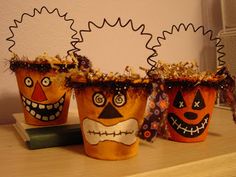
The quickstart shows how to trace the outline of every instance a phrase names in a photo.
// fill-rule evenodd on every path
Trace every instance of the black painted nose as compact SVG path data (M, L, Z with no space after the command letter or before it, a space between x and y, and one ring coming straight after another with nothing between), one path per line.
M107 119L114 118L123 117L115 107L109 102L104 109L103 109L98 118Z
M193 120L197 118L198 117L196 113L190 112L185 112L184 115L187 119Z

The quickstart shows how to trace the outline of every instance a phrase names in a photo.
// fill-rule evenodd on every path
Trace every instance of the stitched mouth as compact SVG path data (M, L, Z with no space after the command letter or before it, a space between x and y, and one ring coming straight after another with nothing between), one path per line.
M59 117L60 116L63 109L64 104L65 100L65 93L57 102L50 104L42 104L35 102L32 101L28 99L21 94L22 101L25 108L30 115L39 120L44 121L53 121Z
M210 115L208 114L207 113L199 123L194 125L195 124L188 124L180 119L177 115L173 113L169 113L168 115L168 119L169 123L174 130L181 135L185 137L192 138L196 137L202 134L206 128L208 124Z
M130 145L137 141L135 140L137 139L136 134L138 130L138 121L132 118L118 123L114 125L108 126L102 124L102 123L87 118L83 120L83 124L84 134L86 139L90 144L94 145L104 141L112 141L120 143L127 145Z

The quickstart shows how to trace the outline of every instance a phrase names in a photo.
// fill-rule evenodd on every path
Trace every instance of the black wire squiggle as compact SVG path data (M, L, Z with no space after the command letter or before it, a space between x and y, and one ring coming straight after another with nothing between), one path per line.
M166 34L171 35L175 32L174 31L175 29L178 33L181 29L182 26L185 31L186 31L191 27L193 31L194 32L198 32L196 31L202 30L202 35L209 35L210 42L211 41L216 41L216 42L215 46L217 50L216 50L219 55L217 57L219 67L220 66L225 65L226 62L223 60L222 59L226 54L221 50L225 47L223 46L225 45L221 44L221 40L222 42L221 38L213 36L213 31L211 30L207 30L206 32L204 26L200 26L196 28L195 27L192 23L190 23L186 25L184 23L180 23L179 26L173 25L172 26L170 31L163 30L165 31L162 32L162 36L158 37L157 36L157 40L158 44L153 47L162 47L161 40L166 40ZM153 65L152 68L153 70ZM158 56L158 53L157 54Z
M146 49L151 50L154 52L147 58L147 62L151 65L156 65L156 61L151 58L155 56L156 56L156 50L152 47L150 47L148 46L153 37L154 36L150 33L144 32L145 30L145 25L143 24L136 28L134 27L133 22L130 18L126 23L122 24L120 16L114 24L109 23L104 17L104 19L101 25L98 25L91 21L88 22L88 29L84 29L79 31L79 32L81 39L79 42L81 43L84 42L83 34L82 33L88 32L92 32L91 25L95 26L96 28L101 29L106 25L108 25L110 27L114 27L118 25L123 28L127 27L129 24L131 27L131 28L134 32L141 31L140 34L143 35L149 36L149 38L145 45ZM75 48L76 50L76 47Z
M18 28L18 24L22 23L25 16L28 16L33 18L36 14L36 11L39 14L41 14L43 10L45 10L49 13L47 14L53 14L55 12L57 13L59 17L61 17L67 22L71 22L70 28L74 33L71 37L72 41L69 43L75 48L76 43L79 41L79 38L76 38L76 36L78 33L74 28L73 30L74 19L69 19L66 17L68 13L61 15L58 8L53 9L55 10L49 11L46 6L44 6L40 8L42 9L37 10L39 9L34 8L33 13L34 14L24 13L22 14L19 20L14 19L14 25L10 26L9 29L12 35L5 40L9 41L14 43L7 49L11 52L12 52L12 47L14 47L16 43L13 39L15 35L13 31L14 28ZM71 51L75 49L71 49L67 51L68 56L70 52ZM77 50L79 50L78 48Z

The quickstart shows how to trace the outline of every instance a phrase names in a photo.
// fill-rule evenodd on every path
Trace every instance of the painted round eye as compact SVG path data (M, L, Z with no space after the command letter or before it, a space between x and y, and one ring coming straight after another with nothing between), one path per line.
M123 94L120 93L116 94L113 98L113 104L117 106L118 107L120 107L126 104L126 96Z
M31 77L26 77L24 80L25 85L28 87L32 87L33 85L33 81Z
M106 103L106 99L104 95L102 94L104 93L98 92L97 92L93 94L93 102L96 106L101 107L105 105Z
M50 86L51 85L51 81L49 77L45 77L41 80L41 84L46 87Z

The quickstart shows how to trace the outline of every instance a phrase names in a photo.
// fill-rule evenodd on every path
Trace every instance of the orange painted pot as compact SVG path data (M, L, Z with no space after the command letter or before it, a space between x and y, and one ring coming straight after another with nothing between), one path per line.
M71 89L64 86L65 84L65 73L61 72L52 68L50 64L46 63L35 63L23 61L11 61L11 68L15 73L18 85L20 96L22 102L25 121L28 124L40 126L55 125L66 123L70 101L71 93Z
M194 87L182 89L181 86L173 86L172 88L168 88L166 91L169 97L169 104L167 120L167 127L170 135L170 139L175 141L182 142L200 142L205 140L207 136L210 123L210 119L212 114L214 105L216 98L216 94L217 90L213 87L203 86L199 85Z
M83 137L85 153L89 156L94 158L108 160L117 160L126 159L135 156L138 152L139 142L139 138L137 137L137 133L142 123L148 94L147 90L143 88L124 87L121 89L117 87L113 88L109 86L91 86L93 85L75 89L75 94L77 102Z

